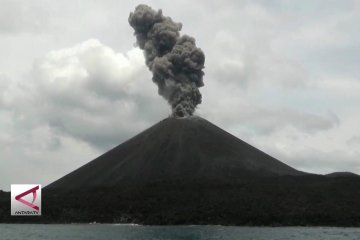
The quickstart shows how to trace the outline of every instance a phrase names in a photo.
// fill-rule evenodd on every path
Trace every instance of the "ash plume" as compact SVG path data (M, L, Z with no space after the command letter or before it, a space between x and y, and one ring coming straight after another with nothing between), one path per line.
M141 4L136 7L134 12L130 13L129 19L129 23L134 30L134 34L137 40L137 44L144 52L146 63L149 69L153 74L152 80L157 84L159 94L165 98L172 107L172 115L176 117L184 117L191 116L195 110L196 106L201 103L201 94L198 88L203 86L203 71L205 60L204 54L200 48L196 47L195 39L186 35L181 36L179 32L182 27L181 23L176 23L169 17L163 16L161 10L156 11L146 5Z

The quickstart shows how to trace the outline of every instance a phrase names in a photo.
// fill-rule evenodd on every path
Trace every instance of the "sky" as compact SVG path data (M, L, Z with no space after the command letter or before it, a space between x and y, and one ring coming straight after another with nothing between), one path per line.
M349 171L360 174L360 30L360 1L312 0L246 1L236 0L220 1L198 0L167 1L71 0L56 1L40 0L0 0L0 189L9 190L10 184L23 183L48 184L88 162L170 115L171 109L159 94L145 63L142 51L136 46L132 28L128 24L129 13L140 3L148 4L155 9L162 9L164 15L184 24L181 33L195 37L197 45L205 52L204 87L199 89L204 97L195 114L208 120L241 139L297 169L314 173L324 174L336 171Z

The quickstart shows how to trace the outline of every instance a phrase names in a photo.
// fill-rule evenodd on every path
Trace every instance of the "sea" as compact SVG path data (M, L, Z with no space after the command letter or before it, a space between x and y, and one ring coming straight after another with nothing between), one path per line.
M117 224L0 224L0 240L40 240L44 239L59 240L142 240L211 240L215 239L228 240L287 240L291 239L298 240L360 240L360 228L344 228L322 227L240 227L192 225L186 226L150 226Z

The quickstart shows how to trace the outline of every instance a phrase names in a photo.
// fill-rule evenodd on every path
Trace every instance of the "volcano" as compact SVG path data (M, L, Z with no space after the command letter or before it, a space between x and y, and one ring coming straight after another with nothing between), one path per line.
M171 117L163 120L129 140L121 144L92 161L60 179L49 185L47 188L68 189L121 186L121 184L130 182L134 184L148 184L154 182L170 180L183 180L190 181L196 179L231 180L249 175L260 176L281 176L285 175L294 176L304 175L305 173L296 170L237 138L206 120L200 117L176 118Z
M61 223L87 223L91 222L116 223L133 223L154 225L181 224L202 224L280 226L360 226L360 178L357 174L341 173L319 175L301 172L281 162L221 129L203 118L198 117L176 118L171 117L165 119L74 171L45 187L42 194L42 216L22 218L12 217L8 214L0 214L0 222ZM0 192L0 213L10 212L9 205L10 193Z

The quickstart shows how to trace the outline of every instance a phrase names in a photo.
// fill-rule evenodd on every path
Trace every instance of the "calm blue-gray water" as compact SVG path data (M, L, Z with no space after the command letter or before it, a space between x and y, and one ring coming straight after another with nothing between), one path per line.
M40 240L44 239L59 240L109 240L113 239L124 240L163 240L167 239L180 240L193 240L202 239L211 240L215 239L230 240L287 240L291 239L298 240L306 240L310 239L319 240L360 240L360 228L341 228L319 227L235 227L213 226L148 226L105 224L96 224L90 225L84 224L60 225L26 224L0 224L0 240Z

